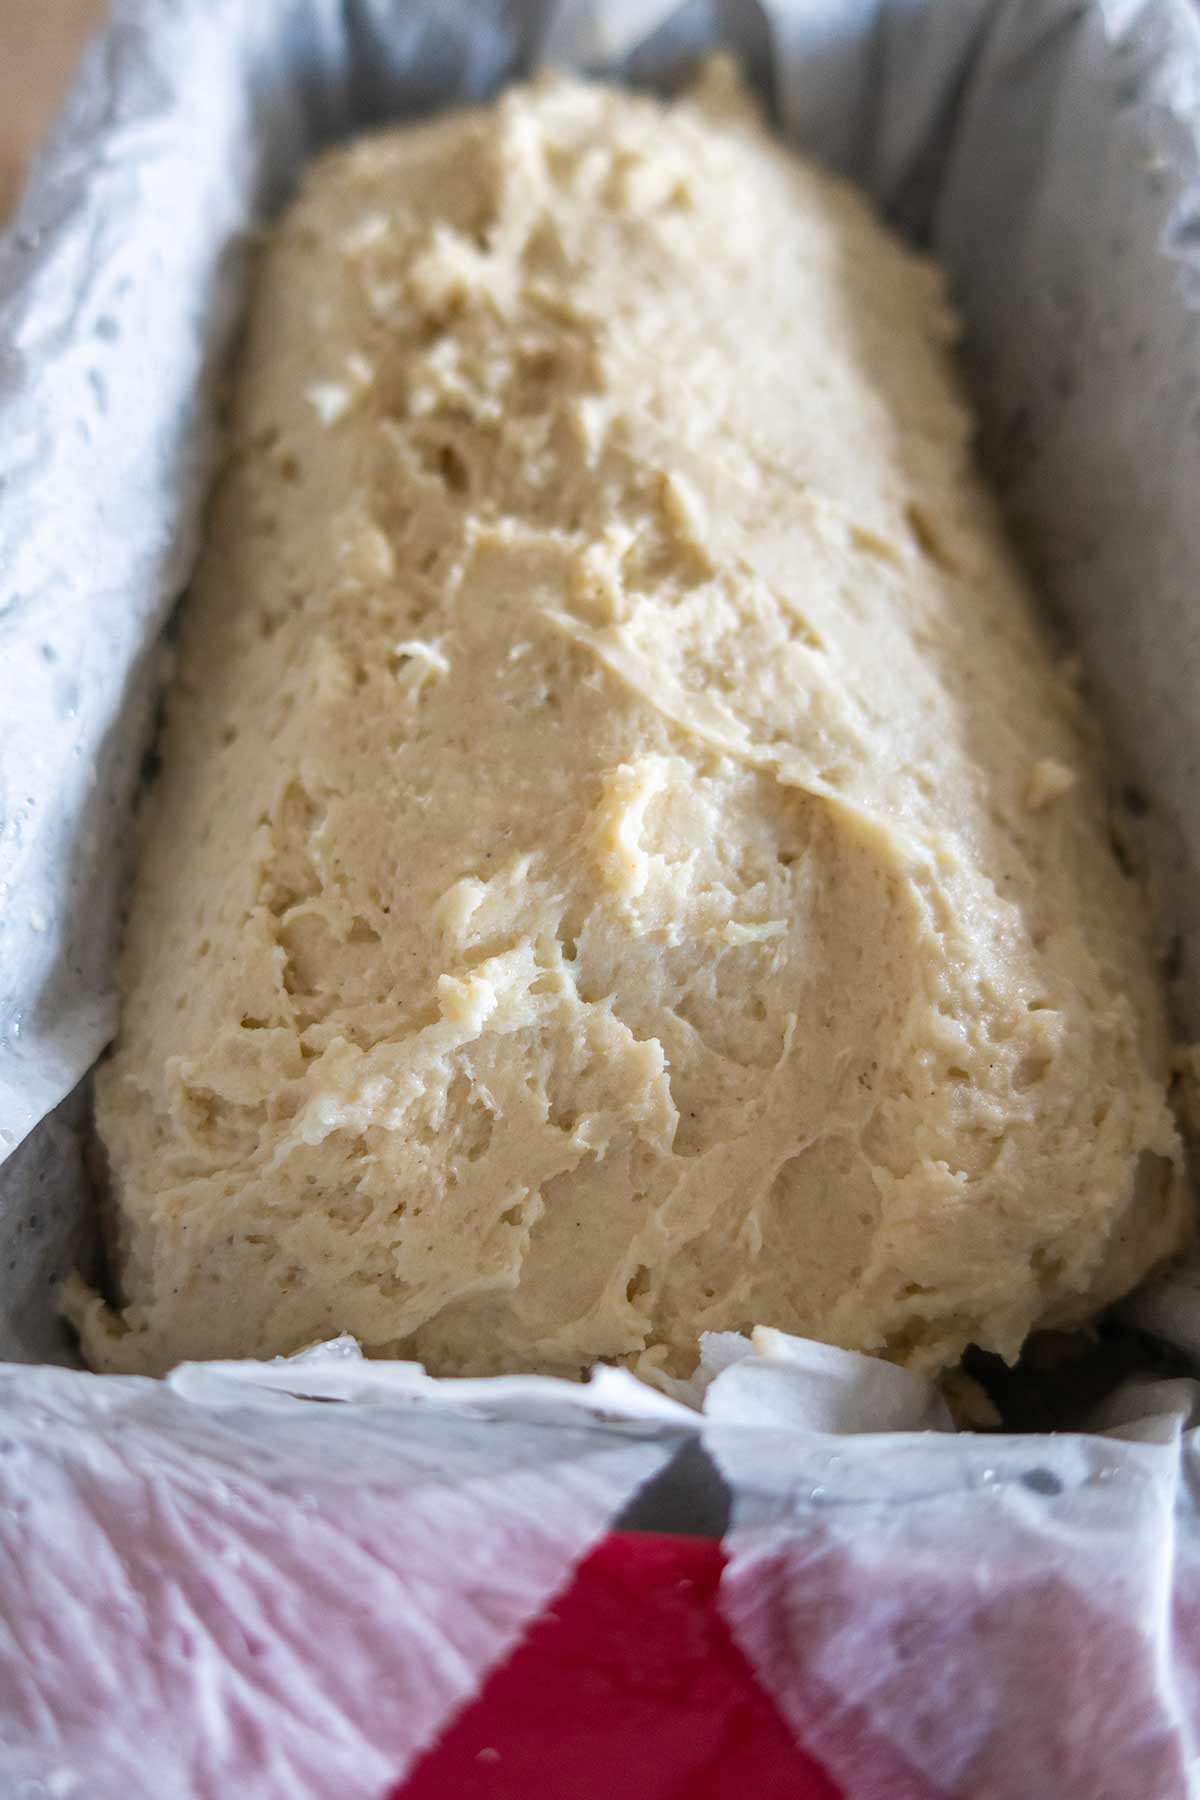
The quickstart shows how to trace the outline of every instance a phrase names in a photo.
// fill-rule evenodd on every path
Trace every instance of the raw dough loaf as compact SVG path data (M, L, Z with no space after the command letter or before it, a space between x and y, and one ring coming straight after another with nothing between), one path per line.
M581 1370L595 1358L627 1358L643 1372L688 1370L701 1331L766 1324L934 1369L974 1342L1012 1357L1034 1324L1076 1320L1127 1288L1179 1243L1185 1215L1177 1137L1164 1095L1167 1044L1141 901L1113 862L1087 727L1034 622L1029 595L971 463L941 280L881 228L860 197L773 143L726 70L677 105L556 79L512 91L495 106L384 134L323 158L267 246L236 393L230 452L195 587L129 929L120 1042L98 1079L97 1114L115 1185L120 1312L75 1294L87 1357L97 1368L160 1371L183 1357L271 1355L345 1330L374 1354L417 1356L435 1371Z

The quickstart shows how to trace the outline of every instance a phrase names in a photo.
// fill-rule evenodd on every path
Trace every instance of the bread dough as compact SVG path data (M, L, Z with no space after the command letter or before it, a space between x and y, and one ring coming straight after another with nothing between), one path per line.
M942 279L880 226L861 197L773 142L726 69L674 105L556 78L511 91L496 105L373 137L323 158L267 244L236 390L228 457L192 599L129 928L120 1039L96 1086L115 1198L119 1312L77 1291L72 1305L93 1367L158 1371L185 1357L272 1355L339 1332L441 1372L580 1371L597 1358L625 1358L645 1374L690 1370L700 1332L770 1325L934 1370L973 1342L1012 1357L1033 1325L1076 1321L1130 1286L1179 1243L1186 1217L1179 1148L1164 1092L1168 1048L1141 900L1113 861L1088 721L1035 624L1028 591L972 464Z

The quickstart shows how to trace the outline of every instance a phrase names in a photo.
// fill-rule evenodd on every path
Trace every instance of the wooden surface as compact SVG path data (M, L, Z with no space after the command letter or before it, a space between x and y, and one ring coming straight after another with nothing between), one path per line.
M84 40L104 11L103 0L0 0L0 219L7 214L16 196L26 156L45 131L67 86Z

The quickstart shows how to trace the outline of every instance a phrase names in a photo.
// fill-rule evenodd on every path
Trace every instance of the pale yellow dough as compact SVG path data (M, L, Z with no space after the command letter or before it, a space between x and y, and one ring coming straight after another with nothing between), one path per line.
M129 928L120 1041L98 1078L97 1113L114 1183L121 1312L76 1289L72 1306L94 1367L160 1371L182 1358L283 1353L339 1331L442 1372L580 1371L597 1358L625 1358L644 1373L688 1371L702 1331L768 1325L936 1369L974 1342L1012 1357L1033 1325L1083 1318L1176 1248L1186 1225L1179 1145L1164 1093L1168 1048L1141 899L1114 864L1087 723L1036 627L1029 594L971 462L941 279L882 229L861 198L773 142L726 71L675 105L558 79L509 92L496 106L385 134L323 158L266 247L235 397L230 450L193 595Z

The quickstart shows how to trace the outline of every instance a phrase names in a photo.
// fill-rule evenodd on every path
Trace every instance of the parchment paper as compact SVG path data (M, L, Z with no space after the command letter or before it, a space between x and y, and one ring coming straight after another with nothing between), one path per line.
M162 1382L11 1365L0 1373L0 1785L42 1799L167 1800L230 1791L265 1800L365 1800L389 1790L481 1683L638 1488L689 1443L713 1460L733 1494L721 1602L733 1634L803 1746L823 1761L850 1800L1174 1800L1194 1794L1200 1699L1200 1541L1196 1519L1195 1383L1173 1382L1111 1401L1090 1434L985 1438L955 1432L931 1384L894 1367L769 1332L707 1338L693 1408L608 1367L585 1386L536 1377L434 1382L417 1365L363 1361L348 1339L284 1362L186 1365Z
M894 219L946 261L967 326L965 356L983 422L983 445L1052 609L1079 650L1112 742L1123 823L1156 873L1180 1028L1200 1028L1200 615L1193 589L1200 558L1200 14L1185 0L401 0L118 0L0 250L0 1159L1 1353L14 1361L70 1360L50 1299L80 1249L88 1205L78 1146L89 1068L112 1032L114 952L135 792L160 673L158 636L193 564L212 445L215 383L243 297L245 232L285 197L306 154L332 135L491 90L544 56L667 86L715 43L734 49L792 139L860 177ZM1171 1795L1195 1792L1198 1459L1188 1386L1119 1396L1119 1436L989 1439L949 1434L930 1390L876 1364L765 1335L757 1345L711 1343L703 1416L679 1406L637 1429L698 1434L733 1489L726 1604L732 1626L789 1717L852 1794ZM27 1559L76 1529L100 1559L117 1526L87 1536L101 1494L194 1479L218 1382L297 1382L260 1366L180 1376L167 1388L15 1367L0 1371L0 1413L42 1444L60 1509L22 1513ZM36 1665L41 1726L9 1733L10 1769L42 1781L72 1722L68 1653ZM498 1468L514 1442L529 1394L430 1384L423 1405L454 1414L482 1405ZM1139 1299L1140 1318L1194 1343L1194 1275ZM316 1457L343 1441L342 1410L293 1401ZM71 1589L25 1588L9 1517L0 1532L6 1577L37 1616ZM572 1468L571 1390L537 1426ZM509 1534L488 1540L520 1572L518 1483ZM147 1437L101 1426L128 1409L153 1421ZM150 1654L117 1620L112 1655ZM413 1377L359 1369L361 1392ZM160 1558L184 1554L174 1530L157 1545ZM553 1580L532 1557L531 1592ZM589 1531L617 1505L609 1486ZM420 1492L396 1462L397 1491Z
M390 1791L541 1610L639 1485L667 1461L676 1440L634 1417L617 1428L580 1411L551 1427L515 1412L502 1426L464 1407L424 1406L412 1391L364 1392L356 1405L323 1406L205 1370L188 1385L147 1380L8 1366L0 1372L0 1789L8 1800L233 1800L371 1800Z

